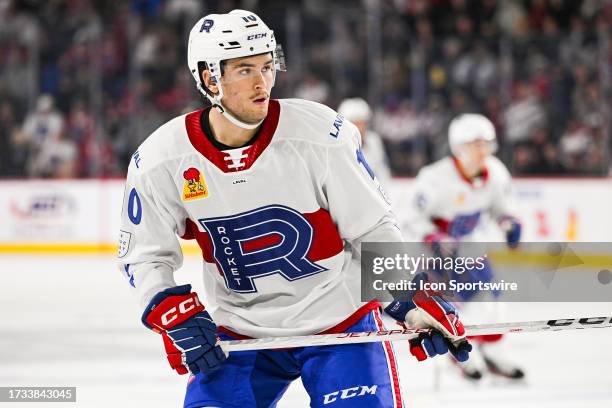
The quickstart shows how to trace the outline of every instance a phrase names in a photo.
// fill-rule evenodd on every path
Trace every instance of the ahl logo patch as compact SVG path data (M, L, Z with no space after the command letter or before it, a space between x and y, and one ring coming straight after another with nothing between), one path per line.
M120 230L120 232L118 242L118 258L121 258L127 255L128 251L129 251L132 234L129 232L122 230Z
M203 176L201 172L195 168L191 167L182 174L185 180L183 191L183 201L189 201L204 198L208 196L208 192L206 184Z

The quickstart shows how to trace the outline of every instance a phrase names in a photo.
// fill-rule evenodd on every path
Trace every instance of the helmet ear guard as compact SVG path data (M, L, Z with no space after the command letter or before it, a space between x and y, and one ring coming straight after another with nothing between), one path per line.
M211 72L209 68L208 69L208 64L204 61L198 61L197 66L198 66L197 70L199 74L200 80L196 85L199 85L198 88L203 95L208 99L208 96L214 97L215 95L204 83L202 76L202 71L207 71ZM219 81L215 75L210 75L209 80L211 85L217 85ZM223 68L223 64L221 64L221 73Z

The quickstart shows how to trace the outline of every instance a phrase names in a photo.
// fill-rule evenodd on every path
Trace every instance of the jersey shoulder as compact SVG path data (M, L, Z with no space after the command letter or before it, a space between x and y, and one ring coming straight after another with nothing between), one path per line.
M355 126L340 114L327 106L319 103L301 99L279 99L280 107L280 114L277 135L279 140L295 140L309 143L329 146L341 144L347 141L359 143L358 136L359 132Z
M420 169L416 178L421 181L425 181L429 182L433 184L438 184L439 182L448 181L450 176L456 173L452 157L445 157L441 159L425 166Z
M191 153L193 149L189 141L186 128L186 118L187 114L174 118L163 124L144 140L133 155L130 164L130 169L135 167L142 172L152 169L165 162Z
M486 165L489 172L489 176L492 181L497 182L505 182L512 178L507 168L501 160L495 156L489 156L486 160Z

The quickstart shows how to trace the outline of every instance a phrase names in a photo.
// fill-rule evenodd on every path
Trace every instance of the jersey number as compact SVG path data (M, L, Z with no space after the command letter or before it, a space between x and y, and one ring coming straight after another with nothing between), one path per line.
M130 192L127 209L129 219L132 223L136 225L140 224L142 216L142 207L140 199L137 192L134 187Z

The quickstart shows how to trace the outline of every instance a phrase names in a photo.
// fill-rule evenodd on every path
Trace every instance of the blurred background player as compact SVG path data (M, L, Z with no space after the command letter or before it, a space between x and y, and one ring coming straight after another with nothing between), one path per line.
M424 241L438 257L456 256L465 242L485 242L490 240L481 227L490 219L497 223L503 232L508 246L515 249L519 243L521 232L521 223L512 215L511 182L510 175L503 163L493 155L497 148L495 128L487 118L481 115L467 113L458 116L451 121L448 133L451 155L421 169L417 176L413 204L406 227L413 238ZM477 357L459 365L464 375L476 380L481 378L485 367L492 373L514 379L522 378L524 374L522 370L500 358L499 343L503 336L478 336L474 338ZM481 316L488 311L495 313L498 303L482 303L482 301L495 301L498 295L493 293L492 298L487 298L491 293L462 292L461 301L480 301L463 303L461 310L469 315L472 308L472 316ZM490 281L493 275L488 262L482 271L473 270L462 274L451 273L452 279L475 281Z
M356 97L357 98L349 98L342 101L338 108L338 112L358 127L361 137L361 147L365 158L367 159L368 163L383 186L391 179L391 171L389 165L388 159L383 142L379 134L371 128L372 112L368 104L364 99Z

